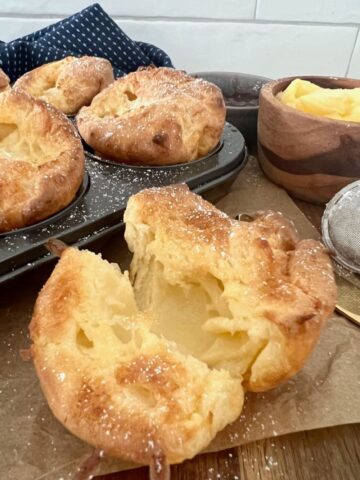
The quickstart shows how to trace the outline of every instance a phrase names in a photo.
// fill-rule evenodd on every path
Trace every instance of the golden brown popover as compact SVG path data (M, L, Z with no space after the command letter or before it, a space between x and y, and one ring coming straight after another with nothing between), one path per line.
M10 88L10 81L8 77L2 69L0 69L0 93Z
M9 90L0 94L0 232L4 232L33 224L57 212L69 204L73 199L82 181L84 172L84 154L80 138L71 122L60 111L20 90Z
M129 248L134 254L130 271L138 304L141 309L154 312L159 319L163 315L161 329L177 322L176 331L181 330L181 324L187 325L186 331L190 334L183 347L194 353L212 368L229 370L233 377L243 377L246 390L259 391L271 389L294 374L302 367L318 338L324 322L334 309L336 288L330 258L322 244L314 240L300 240L293 224L280 213L271 211L259 212L253 222L234 220L200 197L190 192L185 185L148 189L130 198L125 213L126 230L125 235ZM197 287L203 292L205 317L187 314L182 303L192 310L198 304ZM209 334L208 344L201 345L202 335ZM201 322L196 332L194 322ZM178 304L177 295L184 295ZM164 307L164 314L159 314Z
M83 105L89 105L94 96L114 81L112 65L108 60L101 58L88 56L78 57L68 56L61 60L48 63L34 69L21 76L14 84L14 88L20 88L26 91L36 98L39 98L51 104L66 114L75 114Z
M165 165L191 161L206 155L214 149L219 142L224 126L226 110L221 90L216 86L201 79L196 79L183 72L168 68L146 67L120 78L95 97L89 107L83 107L77 116L78 129L85 142L103 157L116 161L132 164L157 165Z
M130 198L125 214L127 243L134 254L129 275L91 252L67 248L38 298L30 327L34 362L45 396L55 416L73 433L112 456L149 464L155 456L175 463L190 458L207 446L216 433L240 414L243 402L243 390L261 391L271 388L293 375L301 368L316 343L325 320L333 311L335 300L335 283L329 258L322 244L312 240L299 241L294 226L280 214L272 212L262 213L251 223L233 220L182 185L145 190Z

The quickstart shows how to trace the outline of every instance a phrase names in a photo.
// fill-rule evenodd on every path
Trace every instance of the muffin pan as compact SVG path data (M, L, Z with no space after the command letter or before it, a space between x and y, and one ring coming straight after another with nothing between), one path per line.
M200 193L231 181L245 164L247 155L243 135L234 127L227 122L219 146L212 154L197 161L185 164L163 167L154 167L132 166L105 161L86 151L86 175L75 200L67 207L60 212L37 224L0 235L0 284L54 258L47 250L44 243L50 238L57 238L69 244L80 246L85 246L96 238L109 234L121 224L128 197L144 188L157 187L178 183L187 183L190 189Z
M90 183L89 176L87 172L85 172L83 180L74 198L70 204L58 212L45 219L28 226L6 232L0 233L0 239L5 237L11 235L26 233L30 232L32 230L41 228L50 225L56 221L64 217L81 201L83 196L85 195L89 188Z

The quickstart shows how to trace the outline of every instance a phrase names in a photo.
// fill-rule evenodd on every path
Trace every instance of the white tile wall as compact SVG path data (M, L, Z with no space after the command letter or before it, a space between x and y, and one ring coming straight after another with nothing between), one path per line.
M102 7L110 14L114 16L162 17L225 18L253 19L255 12L256 0L141 0L98 0ZM70 15L94 2L87 0L66 0L62 1L56 0L0 0L0 13L7 12L25 15L38 14L49 15L47 14L66 15Z
M360 36L358 33L358 35L350 66L348 73L348 76L352 78L360 78Z
M220 24L216 22L197 23L187 22L151 22L124 20L119 23L131 37L164 46L177 67L190 71L219 70L238 71L258 74L274 78L286 75L310 74L343 75L346 70L357 32L357 28L329 27L241 23L232 23Z
M1 17L0 15L0 40L7 42L19 37L25 35L57 21L59 19L49 18L16 18L18 17L13 18Z
M360 13L360 0L302 0L298 2L291 0L173 0L160 1L154 0L102 0L101 5L131 37L156 44L169 53L175 65L189 71L212 70L232 70L260 74L273 78L282 76L302 74L347 75L360 78L360 39L355 43L359 31ZM85 7L92 2L87 0L0 0L0 40L8 41L52 23Z
M360 0L302 0L298 1L294 0L258 0L257 5L257 18L267 20L291 21L312 22L351 23L356 23L360 21Z

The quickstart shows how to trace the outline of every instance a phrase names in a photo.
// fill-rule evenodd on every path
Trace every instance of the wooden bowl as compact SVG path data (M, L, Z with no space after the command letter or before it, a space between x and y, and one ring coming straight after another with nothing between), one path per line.
M346 185L360 178L360 123L336 120L304 113L282 103L276 98L276 94L283 90L296 78L308 80L322 87L329 88L351 88L360 87L360 80L344 78L322 77L312 77L307 76L280 79L266 84L260 92L258 126L258 146L260 163L266 175L274 182L283 187L290 193L297 198L315 203L322 204L330 200L334 194Z

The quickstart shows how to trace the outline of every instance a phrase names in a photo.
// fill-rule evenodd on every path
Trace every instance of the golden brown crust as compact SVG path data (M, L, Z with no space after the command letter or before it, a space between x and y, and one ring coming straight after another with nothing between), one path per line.
M8 77L2 69L0 69L0 92L2 92L10 88L10 81Z
M188 162L206 155L215 148L220 139L224 124L226 111L222 94L219 88L212 84L203 80L193 78L183 72L167 68L148 67L120 78L94 98L90 106L82 108L77 117L77 123L81 136L92 148L106 158L121 162L137 164L163 165Z
M89 105L94 96L114 81L112 65L108 60L102 58L86 56L78 58L69 56L61 60L43 65L25 74L15 82L14 88L19 88L26 91L35 97L44 100L67 114L75 114L83 105Z
M151 289L152 277L146 277L150 250L153 260L164 266L164 275L168 282L181 284L195 278L199 279L209 274L219 280L224 287L223 296L231 309L230 322L212 322L209 328L231 332L249 330L251 326L239 322L240 327L236 326L237 318L246 315L262 330L261 335L257 331L253 339L259 350L257 355L242 373L246 379L245 385L249 390L258 391L272 388L298 371L307 359L319 336L322 326L334 309L336 293L336 288L330 260L323 246L314 240L299 241L295 227L278 212L261 212L253 222L241 222L231 219L204 200L189 191L186 185L145 190L130 198L125 215L127 243L134 256L132 267L132 275L135 280L135 290L139 297L145 297L145 291ZM140 243L139 236L146 232L146 237Z
M134 254L131 269L132 285L127 274L90 252L69 248L64 251L57 266L38 297L30 327L34 362L45 396L55 416L73 433L109 454L148 464L154 456L164 456L172 464L193 456L208 444L215 434L239 415L243 401L243 387L256 392L272 388L299 370L313 349L325 321L333 309L335 301L335 284L328 256L320 243L312 240L300 241L292 224L277 212L262 212L250 223L233 220L200 197L190 192L185 185L145 190L130 198L125 214L127 243Z
M47 217L67 206L73 199L82 181L84 172L84 154L81 142L71 122L59 111L32 97L25 92L17 90L10 90L0 95L0 232L4 232L29 225Z
M70 431L96 447L103 449L107 454L149 464L154 455L163 454L172 464L191 457L208 444L218 431L238 416L242 408L243 394L240 380L231 378L227 372L210 371L202 362L179 353L173 345L150 331L151 322L148 316L138 312L127 276L113 266L92 253L69 248L63 254L56 268L37 299L30 328L33 358L43 391L54 414Z

